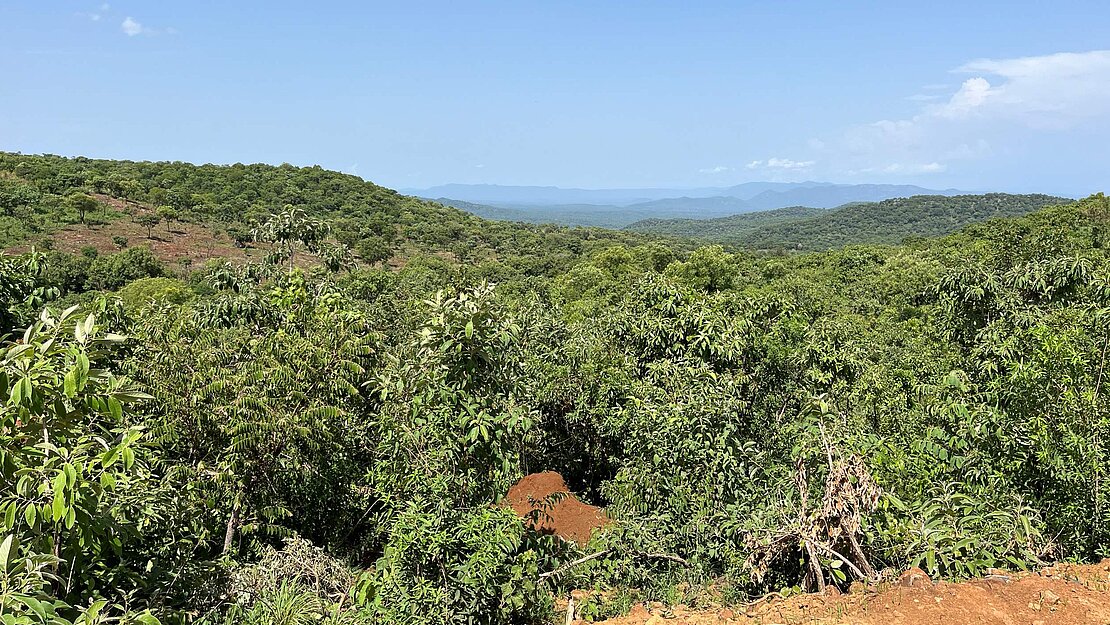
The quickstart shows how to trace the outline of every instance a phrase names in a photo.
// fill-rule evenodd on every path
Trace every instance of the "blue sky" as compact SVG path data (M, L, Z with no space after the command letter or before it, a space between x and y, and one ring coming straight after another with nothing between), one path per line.
M136 159L313 164L350 172L391 187L419 187L451 182L603 187L728 185L751 180L814 180L913 183L931 187L1085 194L1110 187L1110 1L911 2L907 1L623 2L596 0L429 2L197 2L0 0L0 150Z

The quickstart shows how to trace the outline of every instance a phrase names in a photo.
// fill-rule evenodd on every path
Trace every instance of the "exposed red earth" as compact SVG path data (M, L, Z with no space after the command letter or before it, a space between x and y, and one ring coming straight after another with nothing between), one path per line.
M510 489L504 501L519 515L531 521L533 527L541 532L553 534L582 546L587 543L592 532L606 524L608 519L602 509L582 502L569 492L562 476L555 472L541 472L525 476Z
M729 608L691 609L684 606L636 605L628 615L604 621L607 625L702 625L732 623L768 625L774 624L931 625L1103 625L1110 623L1110 558L1097 565L1056 565L1037 572L1000 573L959 583L933 582L921 570L911 569L896 580L873 587L858 586L849 593L808 594L781 598L773 596L753 604Z

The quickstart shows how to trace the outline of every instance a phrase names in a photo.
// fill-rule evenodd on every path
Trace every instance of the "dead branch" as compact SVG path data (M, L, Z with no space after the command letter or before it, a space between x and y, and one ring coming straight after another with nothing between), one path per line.
M607 554L610 550L604 550L579 558L563 565L552 571L540 574L539 579L541 581L553 576L561 574L579 565Z
M683 565L684 566L689 566L689 563L684 559L676 555L663 553L644 553L638 554L642 557L652 559L661 559L675 562Z

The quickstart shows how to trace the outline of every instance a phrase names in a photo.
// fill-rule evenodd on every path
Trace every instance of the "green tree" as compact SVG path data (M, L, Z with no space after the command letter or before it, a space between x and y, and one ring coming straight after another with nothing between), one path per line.
M93 197L85 193L79 192L75 192L65 197L65 202L67 206L78 213L81 223L85 223L86 212L94 211L99 205L99 202Z
M167 232L172 232L172 224L179 218L179 214L178 210L171 206L166 205L157 207L156 214L167 223Z
M359 256L363 261L373 265L388 260L393 254L392 246L380 237L371 236L358 241L356 249Z
M278 265L288 260L290 272L294 266L294 257L299 245L311 251L317 251L322 243L329 229L323 221L311 217L302 209L287 205L282 211L270 215L268 219L252 230L253 240L269 243L271 247L271 261Z
M161 223L162 217L153 213L148 212L139 215L136 221L139 225L147 229L147 238L149 239L153 238L152 233L154 227Z

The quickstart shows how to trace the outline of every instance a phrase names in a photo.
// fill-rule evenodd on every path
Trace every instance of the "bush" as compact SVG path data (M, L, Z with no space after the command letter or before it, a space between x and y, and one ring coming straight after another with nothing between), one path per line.
M128 249L119 253L95 259L89 267L87 280L84 286L86 290L115 290L134 280L150 277L160 277L168 275L163 263L146 247Z
M177 279L161 277L141 278L128 283L117 292L127 311L136 312L150 304L158 302L179 305L189 300L194 295L186 284Z

